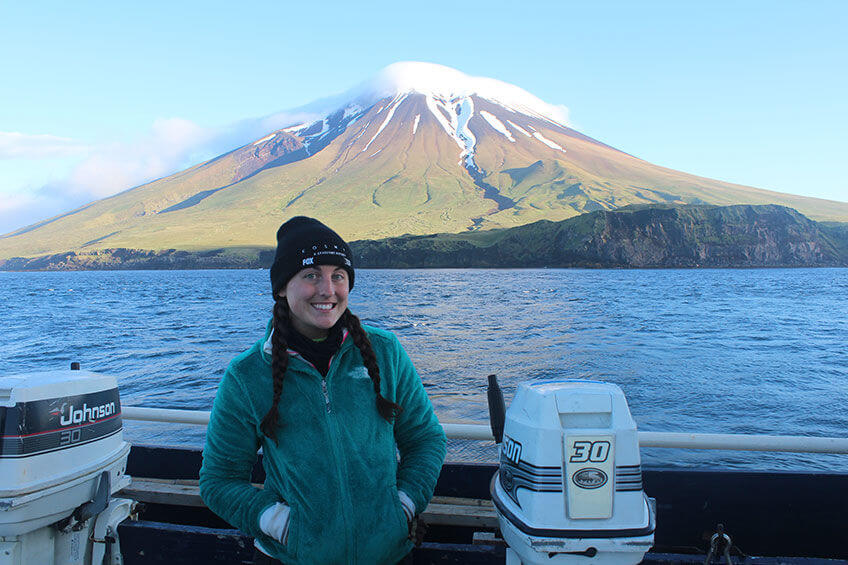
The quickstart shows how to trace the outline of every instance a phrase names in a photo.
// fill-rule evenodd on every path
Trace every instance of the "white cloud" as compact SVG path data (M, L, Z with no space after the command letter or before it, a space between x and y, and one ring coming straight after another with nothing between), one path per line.
M0 134L0 158L5 158L6 169L29 170L32 176L28 182L9 174L0 176L0 235L74 209L93 201L174 172L191 164L191 160L213 140L219 137L220 133L179 118L157 119L148 132L131 142L106 144L92 147L84 147L68 139L47 135ZM64 167L61 176L54 174L36 181L40 176L30 170L37 164L49 169L72 150L78 154L76 162Z
M559 111L559 114L561 118L561 123L568 127L575 128L571 121L570 113L570 109L566 105L560 104L552 105L552 107Z
M172 173L190 164L191 157L217 137L216 132L180 118L156 119L147 135L128 143L115 143L96 148L76 166L66 180L54 184L51 190L96 199L105 197L120 191Z
M564 125L569 125L568 108L562 105L553 105L544 101L515 85L494 79L467 75L455 69L438 64L423 62L403 61L384 67L374 76L348 92L347 98L357 98L367 105L377 99L397 93L414 91L445 99L461 98L475 94L480 97L494 100L514 110L533 115L540 115Z
M109 196L118 192L174 173L256 140L286 126L316 119L317 114L305 112L285 112L263 117L243 120L219 129L202 127L188 120L179 118L157 119L152 125L150 132L132 142L113 144L98 148L90 153L71 173L68 180L55 184L69 193L89 196L92 200Z
M37 203L39 199L37 195L25 193L16 193L14 194L6 194L0 201L0 215L5 216L10 216L30 207Z
M27 167L15 165L14 160L26 159L31 162L41 159L46 166L70 155L76 155L79 160L70 167L63 167L67 173L58 178L42 179L41 183L15 181L10 183L10 177L0 174L0 234L4 234L122 191L174 173L256 140L275 130L297 123L309 122L321 116L317 112L303 109L240 121L222 128L207 128L181 118L164 118L155 120L148 132L129 142L111 143L94 146L86 146L69 139L48 135L30 135L0 132L0 160L22 171Z
M78 206L72 199L65 198L60 195L52 194L45 190L41 189L29 192L17 191L10 193L4 193L0 201L0 234L5 234L20 228L71 210Z
M87 149L85 145L72 139L51 135L35 135L16 132L0 132L0 159L38 159L64 157L82 153Z

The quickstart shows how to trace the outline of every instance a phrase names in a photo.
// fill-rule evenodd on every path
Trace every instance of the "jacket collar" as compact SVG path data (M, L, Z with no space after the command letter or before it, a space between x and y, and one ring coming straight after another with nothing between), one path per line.
M273 318L267 323L265 340L262 346L263 359L270 364L272 356L272 338L274 330L273 325ZM345 347L349 333L348 328L343 328L341 344L339 348L339 353ZM300 354L296 351L291 349L287 349L288 355L293 356L300 357Z

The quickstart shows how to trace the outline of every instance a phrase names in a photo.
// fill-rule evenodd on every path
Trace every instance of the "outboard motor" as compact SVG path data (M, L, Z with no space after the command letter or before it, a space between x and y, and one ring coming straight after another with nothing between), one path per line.
M503 537L508 544L506 565L566 564L594 562L625 565L639 563L652 544L655 525L655 503L643 492L637 431L621 389L613 384L579 379L521 384L506 414L500 453L500 466L492 481L491 492ZM493 382L490 376L490 398Z
M123 440L120 399L115 378L78 370L34 373L14 376L0 376L0 565L118 564L122 563L117 534L117 524L134 512L134 500L111 498L114 493L128 485L131 479L125 474L130 445Z

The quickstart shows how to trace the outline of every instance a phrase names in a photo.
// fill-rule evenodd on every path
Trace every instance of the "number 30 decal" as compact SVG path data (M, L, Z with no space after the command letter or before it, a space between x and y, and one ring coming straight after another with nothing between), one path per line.
M610 449L610 442L606 441L598 441L594 442L584 441L575 441L572 446L573 450L568 461L573 463L594 462L603 462L607 460Z

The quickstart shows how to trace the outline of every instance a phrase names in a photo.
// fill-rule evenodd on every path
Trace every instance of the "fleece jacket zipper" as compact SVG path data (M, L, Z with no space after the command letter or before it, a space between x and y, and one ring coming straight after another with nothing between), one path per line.
M329 391L329 379L334 373L333 361L340 355L336 354L330 361L327 376L322 378L322 390L325 400L325 416L328 426L328 431L330 435L330 441L336 463L337 481L340 493L340 498L343 503L341 515L345 535L346 547L353 548L347 559L347 563L353 563L356 552L356 542L353 532L348 523L349 517L349 512L352 508L349 490L345 486L348 475L347 468L347 462L344 452L341 448L341 440L336 413L332 411L332 404Z
M325 377L321 379L322 386L322 391L324 396L326 411L327 415L331 413L331 407L327 385Z
M348 489L344 487L347 476L347 462L343 452L340 448L341 438L338 428L338 423L332 408L328 382L329 378L334 372L333 362L340 356L341 351L330 358L327 376L322 376L315 366L301 356L297 351L289 350L290 355L296 355L308 366L307 371L321 380L321 389L324 402L324 413L327 432L330 437L330 443L336 465L337 481L339 496L343 503L343 508L349 510L353 507ZM341 516L345 535L346 547L351 547L352 551L347 560L350 564L354 562L354 557L357 553L355 536L348 524L349 517L348 512L343 511Z

